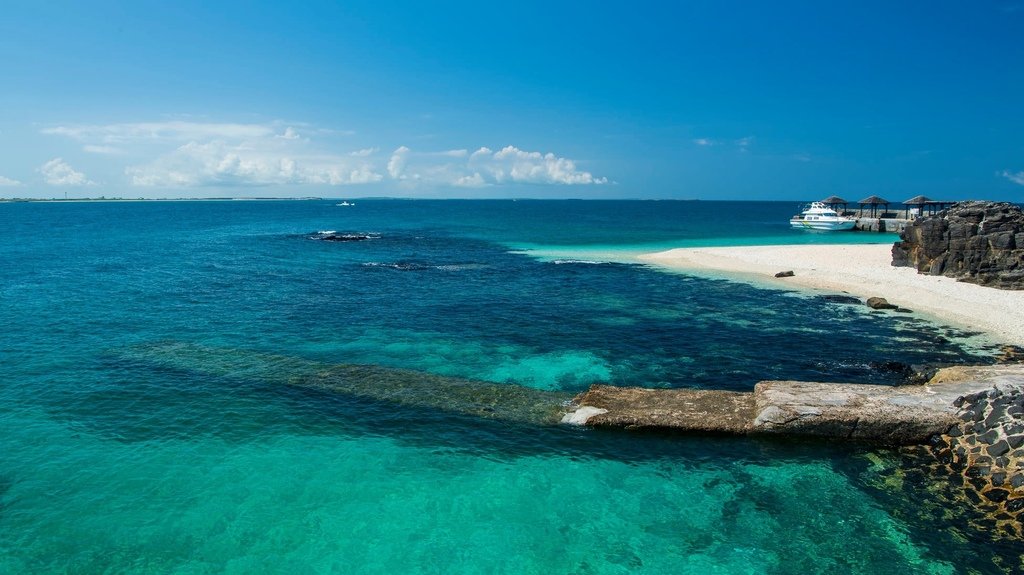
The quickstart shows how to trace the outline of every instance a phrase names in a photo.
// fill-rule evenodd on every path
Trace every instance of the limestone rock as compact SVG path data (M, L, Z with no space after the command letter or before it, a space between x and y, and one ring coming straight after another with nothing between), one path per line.
M948 276L963 281L1004 289L1024 289L1024 214L1018 206L1007 202L968 201L958 203L934 216L917 219L906 226L900 234L901 241L895 243L892 249L892 266L915 267L919 273Z
M904 387L896 388L874 385L784 381L765 381L757 384L754 393L758 414L754 422L753 432L794 435L814 435L828 437L873 440L893 444L901 444L922 442L932 435L944 432L957 422L948 395L931 393L922 386L916 389Z

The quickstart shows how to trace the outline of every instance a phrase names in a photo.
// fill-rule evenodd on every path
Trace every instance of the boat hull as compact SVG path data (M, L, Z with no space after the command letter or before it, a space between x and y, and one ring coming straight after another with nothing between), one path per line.
M823 231L848 231L853 229L856 224L856 220L844 220L838 221L816 220L811 221L805 220L791 220L791 225L793 228Z

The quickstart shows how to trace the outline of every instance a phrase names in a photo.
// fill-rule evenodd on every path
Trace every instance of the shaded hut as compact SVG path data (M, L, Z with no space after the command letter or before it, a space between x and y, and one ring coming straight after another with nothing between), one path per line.
M883 212L888 210L890 202L876 195L872 195L859 201L861 213L863 213L865 206L871 206L871 217L875 217L877 207L880 205L884 206Z
M827 205L834 210L840 213L843 213L847 210L848 202L844 199L835 195L833 195L819 201L821 203ZM837 208L841 205L843 208L842 212Z
M902 202L906 206L905 217L909 220L909 211L911 207L916 207L918 215L924 216L925 206L932 202L931 199L923 195L919 195Z

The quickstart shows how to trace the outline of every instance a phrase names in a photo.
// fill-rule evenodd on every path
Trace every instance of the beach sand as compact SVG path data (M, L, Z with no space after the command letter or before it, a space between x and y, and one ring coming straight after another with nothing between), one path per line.
M800 245L688 248L641 255L639 261L687 272L722 275L774 286L847 293L864 298L875 296L883 297L892 303L971 331L985 332L994 342L1024 346L1024 291L1001 290L957 281L952 278L917 274L913 268L891 266L891 244L862 244L858 245ZM775 278L774 273L789 270L795 273L793 277Z

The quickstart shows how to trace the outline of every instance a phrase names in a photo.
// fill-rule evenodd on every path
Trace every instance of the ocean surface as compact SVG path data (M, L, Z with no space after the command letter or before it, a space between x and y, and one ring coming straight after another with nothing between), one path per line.
M549 424L550 412L591 384L748 390L762 378L899 384L902 375L896 364L991 363L995 342L911 315L879 313L808 294L664 271L630 262L632 254L689 246L895 241L891 234L806 232L787 229L796 203L633 201L463 201L357 200L351 207L318 201L0 203L0 573L925 573L1000 572L1020 562L1020 550L971 525L970 509L941 503L954 495L942 480L904 478L905 457L894 451L832 443L598 431ZM367 239L327 242L331 233Z

